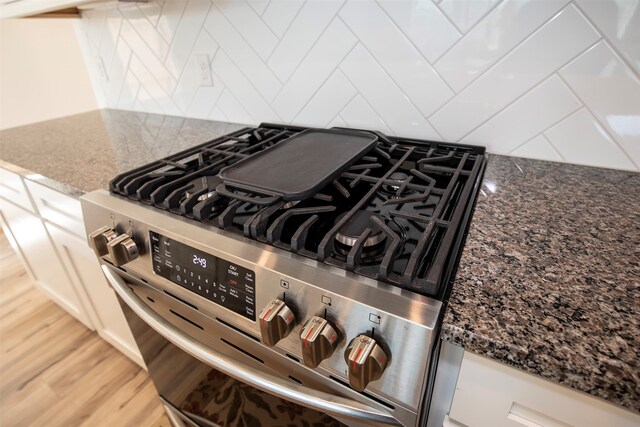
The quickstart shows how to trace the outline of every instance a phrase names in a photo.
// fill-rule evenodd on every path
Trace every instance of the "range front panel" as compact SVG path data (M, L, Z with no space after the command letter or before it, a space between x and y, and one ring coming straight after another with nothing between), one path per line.
M154 232L150 232L151 249L154 273L165 278L222 306L253 321L256 319L255 310L255 272L181 243Z

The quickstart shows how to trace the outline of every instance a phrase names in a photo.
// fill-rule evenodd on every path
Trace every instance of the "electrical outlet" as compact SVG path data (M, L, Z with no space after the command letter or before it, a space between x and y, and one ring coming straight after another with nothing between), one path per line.
M194 54L197 67L197 72L199 77L199 81L201 86L213 86L213 81L212 76L208 54Z

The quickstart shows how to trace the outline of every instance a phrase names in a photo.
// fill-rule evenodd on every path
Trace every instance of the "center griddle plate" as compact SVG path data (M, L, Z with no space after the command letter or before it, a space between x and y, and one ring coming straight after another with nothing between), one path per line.
M322 188L337 178L340 174L374 147L379 138L374 134L339 129L329 129L325 130L309 129L223 169L219 173L225 185L262 194L276 195L287 201L303 200L311 197Z

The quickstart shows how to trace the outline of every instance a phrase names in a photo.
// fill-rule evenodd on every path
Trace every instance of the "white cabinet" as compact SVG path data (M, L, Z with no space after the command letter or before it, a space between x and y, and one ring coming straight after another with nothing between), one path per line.
M79 200L30 180L23 178L20 174L0 168L0 215L3 228L13 247L39 288L55 302L91 329L95 329L101 337L144 368L144 363L114 292L108 285L100 269L98 261L85 240L82 213Z
M608 402L497 362L465 351L460 369L449 417L443 426L492 427L564 427L568 426L591 427L613 426L620 427L640 427L640 415L631 412Z
M127 322L117 300L114 291L108 286L93 252L84 241L67 231L48 222L47 228L61 256L62 261L69 273L70 278L84 293L84 297L91 309L93 323L100 336L140 365L145 366Z
M46 228L41 218L7 201L0 199L0 209L7 231L14 239L26 268L39 288L58 304L92 330L93 326L86 308L82 302L77 289L69 279L54 246L49 238Z

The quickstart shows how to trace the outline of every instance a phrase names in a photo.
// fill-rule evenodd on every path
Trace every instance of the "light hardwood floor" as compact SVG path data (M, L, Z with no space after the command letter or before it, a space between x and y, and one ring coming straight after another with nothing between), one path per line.
M27 426L107 426L111 427L128 426L152 427L169 426L153 386L146 372L52 302L36 288L0 229L0 427Z

